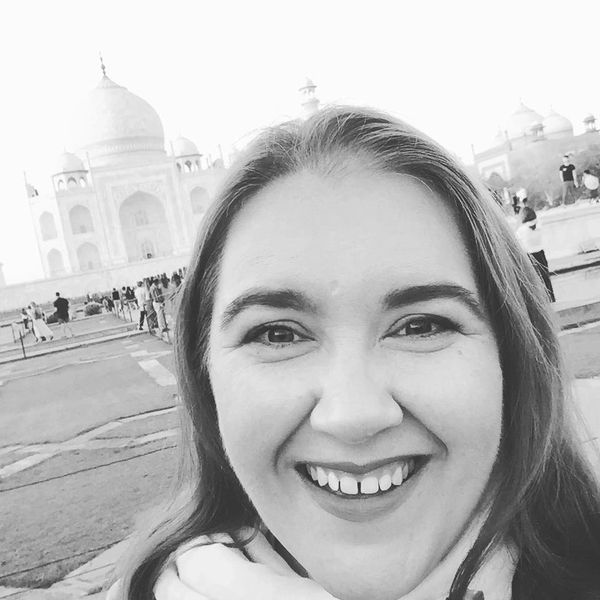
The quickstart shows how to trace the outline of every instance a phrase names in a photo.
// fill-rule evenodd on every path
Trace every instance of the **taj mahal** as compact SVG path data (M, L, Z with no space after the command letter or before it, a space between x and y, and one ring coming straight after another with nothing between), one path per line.
M2 287L0 310L12 309L38 299L52 298L57 290L68 296L79 296L132 283L150 274L170 273L187 264L199 225L227 171L223 156L214 159L203 155L191 140L181 136L166 144L161 118L149 103L108 77L102 63L102 76L97 86L89 93L76 118L73 128L78 137L74 151L61 153L52 174L50 194L40 194L33 183L26 180L26 191L45 279ZM300 89L300 109L305 117L319 109L314 83L308 79Z

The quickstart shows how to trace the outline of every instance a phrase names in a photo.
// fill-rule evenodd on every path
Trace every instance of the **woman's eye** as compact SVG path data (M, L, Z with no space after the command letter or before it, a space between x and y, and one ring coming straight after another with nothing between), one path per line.
M289 344L299 341L302 339L300 335L290 328L288 327L274 325L274 326L263 327L253 335L250 341L261 343L266 345Z
M450 323L444 319L425 316L418 316L405 321L401 326L396 328L393 335L403 337L428 337L437 335L453 329Z

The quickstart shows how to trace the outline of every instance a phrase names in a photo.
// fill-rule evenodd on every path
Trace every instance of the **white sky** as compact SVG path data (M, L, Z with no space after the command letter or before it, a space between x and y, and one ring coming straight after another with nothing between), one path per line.
M356 103L384 109L417 126L469 162L471 143L482 148L521 99L543 115L552 107L572 120L577 134L584 116L590 111L600 118L600 0L510 0L500 1L352 0L239 0L97 1L32 0L3 3L0 19L0 258L8 284L41 277L42 271L23 184L23 170L43 195L50 189L50 177L62 148L69 149L70 115L100 79L98 52L103 54L109 78L150 102L162 119L167 141L181 134L195 141L201 153L216 155L219 142L226 152L249 132L299 113L298 88L307 76L315 81L321 103Z

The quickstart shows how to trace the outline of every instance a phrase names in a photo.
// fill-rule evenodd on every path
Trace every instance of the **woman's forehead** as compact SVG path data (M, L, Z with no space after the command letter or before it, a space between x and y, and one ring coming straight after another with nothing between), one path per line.
M237 215L229 231L221 263L219 288L231 290L260 285L268 281L282 280L303 282L341 289L352 286L385 284L393 279L393 285L427 283L433 281L453 281L466 287L475 288L469 258L452 213L444 201L417 180L402 175L360 172L330 178L309 172L302 172L278 180L257 194Z

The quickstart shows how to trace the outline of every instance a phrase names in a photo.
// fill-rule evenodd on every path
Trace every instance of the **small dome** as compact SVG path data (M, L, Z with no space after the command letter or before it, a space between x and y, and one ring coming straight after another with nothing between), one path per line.
M510 139L515 139L527 135L532 125L543 120L543 117L538 113L521 102L517 109L508 119L505 128Z
M595 116L591 113L589 113L583 120L584 123L594 123L596 120Z
M146 159L151 156L158 158L165 156L163 126L157 113L150 104L124 87L117 84L104 75L96 88L89 94L86 100L80 107L73 125L74 145L89 155L92 166L103 166Z
M559 114L552 109L551 112L543 119L544 131L545 135L550 136L564 136L573 135L573 126L569 119Z
M300 91L305 89L308 88L316 88L316 86L313 81L309 78L307 77L304 82L304 83L299 89Z
M199 155L200 154L196 146L192 141L187 138L180 136L172 142L172 145L174 156L178 157L187 156Z
M82 161L78 156L69 152L65 152L61 154L57 161L56 168L56 173L66 173L86 170Z

